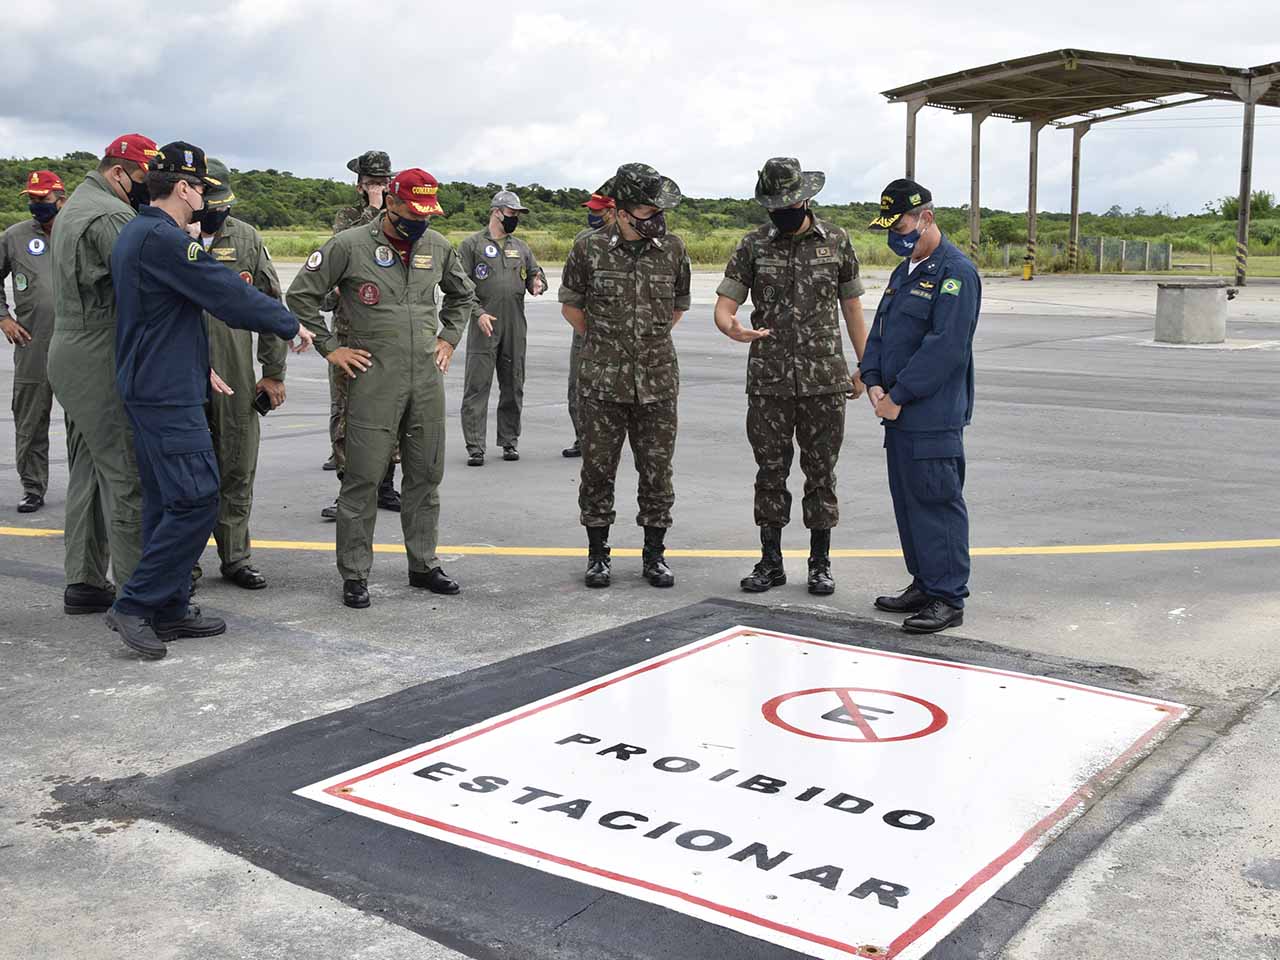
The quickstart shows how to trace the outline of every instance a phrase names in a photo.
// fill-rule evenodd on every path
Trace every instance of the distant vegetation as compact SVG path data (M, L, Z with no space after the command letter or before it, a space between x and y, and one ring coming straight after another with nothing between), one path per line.
M294 176L290 171L233 171L237 216L272 234L276 256L301 256L328 235L335 212L354 201L354 186L348 182ZM498 189L515 188L531 211L521 229L540 257L551 263L564 259L573 237L586 221L581 204L589 195L588 189L552 189L538 185L493 184L477 185L455 182L442 185L439 198L446 212L433 226L457 239L487 222L490 196ZM1102 214L1081 215L1081 234L1172 243L1177 253L1207 254L1210 249L1227 258L1233 254L1238 200L1228 197L1207 205L1202 213L1177 217L1138 208L1125 212L1117 206ZM687 200L668 218L672 228L686 239L693 259L700 264L724 263L743 232L765 221L765 213L753 200L729 198ZM59 173L72 190L97 163L94 154L78 151L62 158L0 159L0 229L26 218L26 198L19 194L31 169L47 168ZM820 214L851 230L860 258L873 265L896 262L880 236L864 229L877 209L873 202L818 207ZM983 262L992 267L1004 245L1026 243L1025 214L982 209ZM1258 191L1252 201L1251 254L1280 255L1280 212L1271 193ZM1039 247L1067 243L1069 213L1040 213ZM937 217L944 230L963 247L968 244L968 209L964 206L938 208Z

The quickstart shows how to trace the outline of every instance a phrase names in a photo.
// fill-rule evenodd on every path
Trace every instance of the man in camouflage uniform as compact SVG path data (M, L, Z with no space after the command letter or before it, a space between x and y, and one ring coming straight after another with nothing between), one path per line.
M42 508L48 484L49 427L53 394L47 378L47 356L54 320L54 302L48 245L55 219L65 200L65 187L59 176L49 170L32 171L23 192L29 196L32 219L16 223L0 235L0 330L15 348L12 405L16 445L16 466L24 491L16 511L28 514ZM4 279L12 274L17 319L10 315L4 291Z
M762 544L762 560L741 583L742 590L759 593L786 582L781 550L781 528L790 521L791 497L787 484L796 442L804 475L803 520L810 533L808 590L818 596L834 592L829 560L830 532L839 520L835 470L844 434L846 395L861 395L861 383L851 378L843 353L839 321L842 314L857 356L862 357L867 335L859 297L863 292L856 255L846 231L813 214L809 203L826 182L822 172L804 172L794 158L773 158L759 172L755 197L769 212L770 222L745 236L726 267L715 309L716 326L732 339L750 344L747 372L747 433L757 464L754 513ZM749 294L752 300L751 330L743 327L735 314Z
M210 365L235 393L213 393L209 407L209 419L220 476L218 516L213 532L219 554L221 575L244 589L263 589L268 581L251 563L249 525L260 439L260 416L253 405L258 393L266 393L273 409L285 401L284 381L288 344L277 336L258 335L256 354L263 376L254 376L254 336L251 330L231 327L206 312ZM246 283L278 301L282 295L278 275L260 234L250 225L229 215L235 199L228 167L218 159L208 159L206 172L222 185L206 187L205 204L196 222L203 247L212 257L232 270Z
M474 289L450 243L440 234L427 228L427 218L443 212L437 200L438 182L424 170L413 168L400 171L388 187L386 210L371 223L341 232L310 256L286 294L289 307L316 336L316 349L349 378L346 432L346 460L337 507L337 564L343 579L343 603L352 608L366 608L371 604L366 582L372 563L378 487L394 445L399 442L404 473L402 527L408 559L410 585L443 594L458 594L459 585L445 574L436 555L440 499L438 488L443 476L445 440L444 375L474 307ZM324 327L320 310L324 297L336 287L349 322L346 344ZM436 291L443 291L443 304L437 308Z
M528 212L514 192L503 190L492 196L489 226L464 239L457 250L464 269L475 285L477 297L476 314L468 329L461 420L469 467L484 465L488 404L495 368L499 384L499 402L497 410L497 443L504 450L503 460L519 460L517 446L520 433L527 344L527 324L524 307L525 293L540 296L546 288L545 275L528 244L512 235L521 214Z
M97 169L90 172L67 200L50 241L56 316L49 348L48 375L54 394L65 413L67 430L68 476L65 534L65 570L64 613L89 614L109 610L116 594L106 576L108 557L117 583L125 584L132 576L142 551L142 493L132 430L116 385L116 308L110 258L118 234L149 199L144 176L158 152L154 141L139 134L126 134L110 142Z
M677 432L678 364L671 331L690 305L690 263L684 242L666 231L665 211L678 205L682 195L674 182L646 164L625 163L599 192L614 199L617 209L615 225L578 237L564 267L559 295L564 317L584 339L577 368L582 459L579 499L581 522L588 530L589 553L585 582L588 587L607 587L611 581L608 533L614 519L615 480L623 442L629 437L638 473L638 524L644 528L643 574L652 586L670 587L675 579L665 560L665 535L672 522L672 460Z
M382 212L386 187L392 176L389 155L384 151L369 150L348 162L347 169L356 174L359 203L338 211L333 226L333 234L372 222ZM324 469L342 471L345 460L345 417L348 379L339 368L330 366L330 388L331 406L330 415L331 457L324 465ZM394 486L395 463L398 459L398 449L394 452L378 491L378 507L394 511L401 510L401 499ZM342 303L336 291L331 291L321 308L333 313L333 331L343 344L350 326ZM336 500L333 505L323 508L321 514L324 519L337 520Z
M576 458L581 456L578 410L577 366L584 337L575 330L573 334L569 359L568 386L567 397L569 415L574 428L575 437L572 444L562 450L562 455L567 458ZM574 237L574 242L600 229L611 226L614 222L615 206L613 199L594 193L583 205L588 211L588 226Z

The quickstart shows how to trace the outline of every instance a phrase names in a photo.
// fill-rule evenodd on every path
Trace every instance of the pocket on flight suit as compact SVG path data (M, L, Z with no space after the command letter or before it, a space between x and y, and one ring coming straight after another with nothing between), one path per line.
M912 437L912 455L911 484L914 495L923 503L944 503L955 499L961 494L963 482L961 463L963 456L963 443L958 435L923 434Z
M160 438L161 457L152 467L160 481L165 507L180 507L198 505L217 499L220 475L213 447L212 436L207 429L189 428L164 433Z

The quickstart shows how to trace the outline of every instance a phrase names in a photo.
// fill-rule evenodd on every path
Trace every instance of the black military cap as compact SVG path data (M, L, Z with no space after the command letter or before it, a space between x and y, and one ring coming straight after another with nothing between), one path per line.
M933 200L929 190L912 180L903 178L895 180L888 184L882 192L879 215L869 223L869 228L886 230L893 226L903 214Z
M388 153L383 151L369 150L348 162L347 167L350 171L360 176L381 177L392 177L393 173Z
M209 176L205 154L202 149L184 141L174 141L160 148L155 159L149 164L149 172L156 172L195 178L211 186L218 187L222 186L222 180Z

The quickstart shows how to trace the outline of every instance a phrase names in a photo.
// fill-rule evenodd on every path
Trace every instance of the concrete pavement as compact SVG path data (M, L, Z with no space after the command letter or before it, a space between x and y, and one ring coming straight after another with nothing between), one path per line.
M134 660L97 617L68 618L60 611L61 542L5 533L0 540L0 884L9 917L0 929L0 957L292 957L331 954L380 958L457 956L406 931L252 867L239 858L153 823L100 821L71 799L80 780L158 773L289 724L420 683L713 596L733 597L750 560L705 556L674 560L677 587L657 592L639 580L639 559L617 559L612 590L586 591L578 558L469 554L446 558L446 568L464 583L460 598L436 598L408 588L400 554L376 555L370 611L346 610L331 553L264 549L255 557L272 586L250 594L219 581L209 552L199 602L230 621L226 637L178 643L160 664ZM1275 688L1280 672L1280 550L1274 547L987 557L977 559L963 635L1029 652L1123 667L1216 700L1255 704L1238 725L1224 728L1157 807L1140 812L1078 868L1003 955L1031 960L1066 942L1079 957L1164 955L1177 928L1180 950L1273 960L1280 956L1280 861L1274 813L1280 799ZM1275 481L1280 456L1280 286L1254 283L1232 305L1229 349L1183 350L1149 346L1156 291L1141 278L1041 278L1033 283L990 278L977 341L978 398L974 424L966 438L973 544L983 547L1237 541L1280 537ZM448 379L449 430L440 541L506 547L581 547L576 507L577 463L558 454L571 437L563 395L569 333L550 297L531 305L522 461L467 469L459 424L462 353ZM743 432L745 348L718 335L709 318L716 276L697 276L694 306L676 332L683 381L672 546L702 552L755 549L750 490L754 468ZM327 379L320 359L291 357L286 406L265 419L254 518L255 539L324 542L334 535L318 512L336 493L335 479L318 468L327 455ZM842 521L834 548L896 548L878 427L863 400L851 406L840 473ZM11 417L0 422L1 527L61 528L66 472L60 427L53 443L53 484L45 511L18 516ZM900 561L890 557L836 559L837 592L827 606L870 616L869 597L906 584ZM639 547L633 524L634 471L627 453L620 471L616 546ZM768 594L768 602L813 606L803 587L803 559L791 559L792 584ZM400 544L399 518L382 511L376 540ZM0 391L10 391L13 362L7 349L0 360ZM807 546L798 520L784 533L784 547ZM874 307L882 275L869 277L868 315Z

